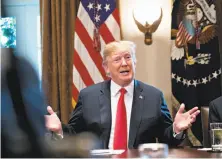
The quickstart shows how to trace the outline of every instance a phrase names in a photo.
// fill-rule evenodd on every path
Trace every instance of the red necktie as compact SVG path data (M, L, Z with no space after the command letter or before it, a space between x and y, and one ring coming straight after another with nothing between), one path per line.
M127 120L126 109L124 101L124 95L126 92L127 91L123 88L121 88L120 91L121 94L118 103L117 108L116 119L114 135L114 140L113 149L127 149Z

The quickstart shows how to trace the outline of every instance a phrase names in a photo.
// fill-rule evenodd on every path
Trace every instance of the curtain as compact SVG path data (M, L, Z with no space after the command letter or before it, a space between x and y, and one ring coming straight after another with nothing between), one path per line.
M71 104L72 96L72 77L74 42L75 16L76 18L79 2L79 0L40 0L40 18L41 22L42 56L42 84L46 99L45 99L48 105L52 106L53 110L57 112L60 118L63 123L67 123L71 112L73 108Z

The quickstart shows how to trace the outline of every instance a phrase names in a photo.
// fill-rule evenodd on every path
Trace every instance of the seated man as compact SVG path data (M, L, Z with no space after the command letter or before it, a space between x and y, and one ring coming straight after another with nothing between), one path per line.
M91 86L84 89L80 92L78 101L68 125L62 125L59 119L50 107L46 108L51 115L46 116L46 127L50 130L55 132L58 134L73 134L85 131L91 132L95 134L100 138L103 148L118 149L137 148L139 144L146 143L155 143L157 138L159 142L175 146L181 142L183 138L183 131L190 127L200 112L197 107L194 108L183 114L185 108L184 104L181 105L173 123L162 92L156 88L134 79L135 75L136 60L135 49L135 43L128 41L120 41L118 42L112 42L106 45L103 54L103 66L110 80L105 81Z
M212 101L209 105L209 123L218 123L222 122L222 96Z

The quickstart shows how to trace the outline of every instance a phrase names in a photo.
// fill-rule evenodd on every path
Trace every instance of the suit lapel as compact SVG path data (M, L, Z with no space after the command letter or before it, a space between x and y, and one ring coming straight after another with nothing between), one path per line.
M111 109L110 92L110 80L104 82L100 91L101 92L99 97L100 107L100 114L101 120L102 132L101 139L103 143L103 148L108 148L109 139L110 135L111 127Z
M131 114L129 136L128 146L129 148L133 148L134 143L136 138L137 131L139 127L139 125L141 121L143 106L145 96L143 94L143 89L141 87L140 83L136 80L135 79L134 86L134 92L132 108Z

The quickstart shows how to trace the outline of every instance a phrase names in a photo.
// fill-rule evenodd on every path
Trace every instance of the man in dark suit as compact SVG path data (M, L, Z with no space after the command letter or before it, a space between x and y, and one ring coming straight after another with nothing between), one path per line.
M209 105L209 123L218 123L222 122L222 96L212 101Z
M140 81L134 79L135 75L136 58L135 53L135 44L128 41L120 41L118 42L112 42L107 45L106 46L103 53L103 66L107 74L112 79L91 86L84 89L80 92L78 101L68 125L62 125L59 119L50 107L46 108L51 115L46 116L46 127L50 130L55 132L63 137L63 134L73 134L88 131L94 133L101 139L103 148L118 149L137 148L139 144L146 143L162 142L174 146L179 144L183 140L184 131L191 126L200 112L197 107L194 108L185 113L183 113L185 107L182 103L173 123L162 93L161 91Z

